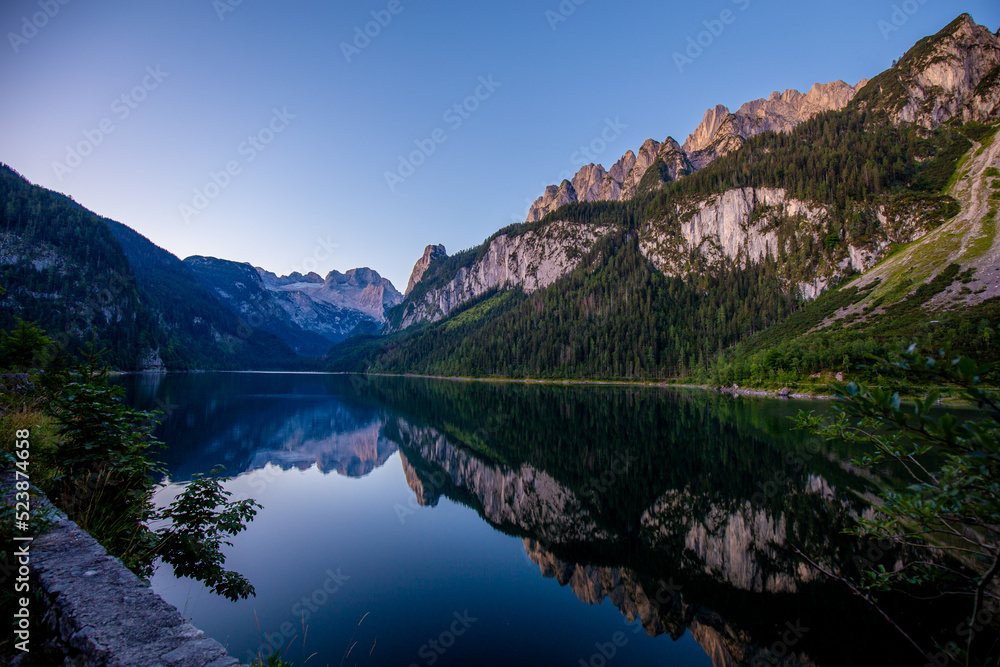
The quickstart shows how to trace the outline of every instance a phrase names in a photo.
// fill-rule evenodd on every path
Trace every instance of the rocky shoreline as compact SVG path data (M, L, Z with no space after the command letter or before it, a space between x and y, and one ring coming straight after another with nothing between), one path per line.
M748 388L742 388L737 385L730 387L701 387L715 392L739 396L767 398L798 399L809 400L835 400L837 397L833 395L810 392L796 392L789 388L783 388L779 390L772 390Z

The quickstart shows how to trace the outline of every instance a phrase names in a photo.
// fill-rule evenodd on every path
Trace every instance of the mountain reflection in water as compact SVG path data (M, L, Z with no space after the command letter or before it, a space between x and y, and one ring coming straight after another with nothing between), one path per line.
M168 445L164 455L174 484L222 463L232 476L272 466L359 478L398 458L411 498L393 509L402 519L419 508L436 507L442 498L475 510L482 522L520 541L530 566L589 606L610 602L626 621L669 643L690 633L713 666L764 665L908 664L917 661L883 621L840 586L829 582L795 556L790 547L799 547L826 569L856 576L856 556L867 548L842 531L867 512L878 487L848 464L854 453L812 440L790 429L788 418L800 409L824 409L817 404L732 398L703 392L621 387L564 387L436 381L404 378L270 374L192 374L124 377L131 403L167 413L157 433ZM956 626L950 609L885 596L883 604L915 628L940 635L940 628ZM512 649L506 640L481 638L483 655L497 657Z

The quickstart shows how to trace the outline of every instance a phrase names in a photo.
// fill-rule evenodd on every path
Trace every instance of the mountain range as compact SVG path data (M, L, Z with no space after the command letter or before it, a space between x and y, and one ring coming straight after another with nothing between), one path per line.
M60 194L31 184L7 165L0 165L0 212L4 230L0 240L0 284L6 290L0 302L0 327L9 329L18 318L35 322L71 353L86 348L94 334L106 352L106 360L119 369L314 369L332 345L355 333L378 331L385 322L385 311L403 299L389 281L367 267L329 274L325 279L316 274L279 276L248 264L206 257L177 258L125 225L101 217Z
M582 377L649 380L697 376L739 382L781 381L831 372L908 340L940 341L988 358L995 356L992 329L1000 315L995 217L1000 191L1000 145L993 142L1000 119L1000 36L963 13L940 31L917 42L893 67L855 85L837 81L747 102L733 112L721 104L710 108L685 141L650 139L607 168L592 163L540 195L522 223L504 227L476 247L449 256L443 245L428 245L402 294L372 269L281 277L249 264L198 256L180 260L123 225L99 217L61 195L30 184L8 167L0 167L0 200L5 232L0 239L0 326L7 328L18 318L34 320L70 348L79 348L93 331L109 346L113 364L123 368L323 368L334 370L527 377Z
M853 86L840 81L816 85L807 93L790 90L744 104L733 114L724 105L711 108L685 142L649 140L609 168L587 164L570 180L548 187L531 207L525 222L503 228L474 249L418 263L404 302L388 313L387 338L351 341L334 350L332 369L438 374L657 379L697 375L722 381L781 382L843 369L908 341L936 341L988 359L996 355L990 344L1000 308L997 304L995 222L1000 163L994 139L1000 114L1000 36L964 13L938 32L919 41L893 67Z

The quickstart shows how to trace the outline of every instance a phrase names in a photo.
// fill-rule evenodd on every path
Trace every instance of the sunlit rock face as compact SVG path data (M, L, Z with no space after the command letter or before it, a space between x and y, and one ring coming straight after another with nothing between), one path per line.
M678 204L674 217L649 221L640 232L640 249L666 275L684 275L700 266L712 266L729 260L745 265L794 254L796 248L806 245L821 246L835 217L831 207L796 199L780 188L734 188L723 193ZM852 271L864 272L876 265L892 245L909 243L928 231L930 223L921 205L900 208L873 204L869 213L879 222L880 232L860 242L847 238L830 257L814 253L809 271L788 278L805 298L813 299L837 279Z
M433 322L443 319L455 308L496 288L521 288L529 293L546 287L576 268L582 255L601 237L610 230L605 226L554 222L539 229L516 235L502 234L492 240L483 255L469 266L460 268L452 279L442 287L427 291L418 299L408 299L398 330L419 322Z
M1000 115L1000 79L997 68L1000 64L1000 34L995 34L985 27L976 24L969 15L965 14L926 42L923 48L915 48L889 73L895 75L897 87L888 88L890 80L879 80L885 99L875 98L872 103L893 111L898 122L915 123L932 130L955 117L964 122L972 121L983 122L994 120Z
M645 180L649 187L657 187L667 180L675 180L703 168L718 158L740 148L747 139L768 131L789 132L801 123L821 112L844 108L868 81L864 80L853 86L841 81L814 85L806 94L796 90L774 91L769 97L747 102L732 114L725 105L718 105L706 111L703 120L682 145L670 137L661 142L649 138L640 148L638 154L629 151L607 171L599 164L584 165L572 179L548 187L529 209L526 222L536 222L564 205L575 202L620 201L631 199L641 192L639 185ZM667 177L647 178L647 174L654 165L662 168Z
M404 296L408 296L412 291L415 285L419 283L426 271L435 260L448 256L444 245L428 245L425 250L422 256L415 264L410 277L406 288L404 292Z

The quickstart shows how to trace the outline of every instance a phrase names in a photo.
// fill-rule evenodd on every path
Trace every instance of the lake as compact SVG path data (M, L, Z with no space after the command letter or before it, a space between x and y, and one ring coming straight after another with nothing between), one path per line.
M233 603L160 566L152 580L153 588L238 659L275 649L297 665L668 665L672 666L906 664L915 662L888 625L840 584L827 581L792 552L797 547L826 568L854 576L863 557L890 565L897 556L843 534L882 483L851 466L853 453L794 431L788 419L800 409L827 410L825 403L739 398L702 391L648 387L527 385L334 375L201 373L123 377L130 404L165 412L157 431L169 476L155 501L165 505L192 476L224 465L234 498L255 498L264 508L227 551L227 567L245 575L256 588L256 597ZM941 608L887 598L882 602L917 630L935 631L951 622Z

